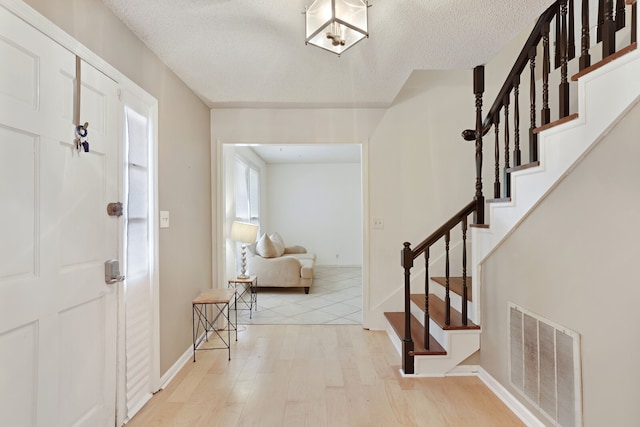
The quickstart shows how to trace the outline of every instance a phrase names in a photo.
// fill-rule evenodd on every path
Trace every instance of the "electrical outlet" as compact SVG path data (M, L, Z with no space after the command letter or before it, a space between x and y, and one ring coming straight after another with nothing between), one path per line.
M160 211L160 228L169 228L170 221L169 220L170 216L168 211Z
M380 217L374 217L373 220L373 229L384 229L384 219Z

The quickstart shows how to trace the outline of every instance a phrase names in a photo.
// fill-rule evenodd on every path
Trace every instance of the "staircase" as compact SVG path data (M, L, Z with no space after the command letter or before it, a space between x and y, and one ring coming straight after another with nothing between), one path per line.
M402 370L405 375L442 376L449 374L463 361L481 348L481 290L491 286L482 282L481 267L483 261L518 225L626 111L640 99L640 55L637 50L637 6L635 0L616 0L582 1L564 0L555 2L541 15L485 118L482 113L482 98L484 90L484 67L476 67L473 74L476 103L476 129L462 132L466 140L475 141L476 180L474 200L414 248L406 241L402 250L405 312L386 312L389 336L402 356ZM410 277L414 262L422 255L426 271L424 284L418 284ZM483 170L484 142L491 139L494 164L491 173ZM437 269L430 259L431 252L444 261L445 277L430 277L429 269ZM489 176L493 179L493 197L486 200L483 190L484 182ZM598 99L608 93L611 103L588 102L594 98ZM436 242L444 242L444 254L435 253ZM520 94L521 81L528 81L526 97ZM529 115L526 126L521 114L524 110ZM468 245L473 262L467 266ZM456 264L456 274L450 275L451 264ZM472 214L473 221L468 234L467 223ZM526 141L525 150L521 149L520 140ZM536 70L536 60L542 69ZM486 138L492 129L494 136Z

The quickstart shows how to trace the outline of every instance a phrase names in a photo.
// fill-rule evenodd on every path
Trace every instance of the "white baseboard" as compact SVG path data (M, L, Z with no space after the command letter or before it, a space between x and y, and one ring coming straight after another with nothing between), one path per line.
M457 366L445 374L445 376L477 376L480 368L478 365L457 365Z
M340 268L362 268L362 265L342 264L316 264L316 267L321 267Z
M129 412L127 416L123 421L123 425L128 423L130 420L134 418L136 414L140 411L153 396L153 393L148 393L132 408L127 412Z
M518 400L503 386L485 370L479 366L477 375L484 384L523 422L529 427L545 427L545 424L542 422L528 409Z
M405 374L402 369L402 368L399 369L400 375L404 378L443 378L445 375L437 373L438 374L427 373L409 374Z
M161 385L160 389L164 390L178 373L186 364L188 362L193 360L193 345L190 345L187 349L169 369L161 377L160 381Z
M169 384L177 374L186 364L188 362L193 359L193 345L190 345L188 348L172 366L165 373L160 379L161 384L160 389L164 390ZM204 331L198 338L196 342L200 343L202 345L204 335ZM209 331L207 335L207 339L213 335L214 331Z

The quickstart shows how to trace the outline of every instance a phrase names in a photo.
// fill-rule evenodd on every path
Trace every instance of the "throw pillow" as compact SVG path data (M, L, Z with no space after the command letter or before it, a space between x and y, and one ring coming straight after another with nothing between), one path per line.
M285 247L284 242L281 236L277 233L272 233L269 237L276 247L278 257L283 255L285 251Z
M265 233L260 239L257 243L256 248L257 253L264 258L273 258L278 256L278 252L276 246L272 241L269 236Z

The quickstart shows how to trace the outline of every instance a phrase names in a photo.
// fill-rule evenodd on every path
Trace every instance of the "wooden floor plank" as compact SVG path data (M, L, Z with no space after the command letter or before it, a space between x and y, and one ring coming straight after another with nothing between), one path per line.
M331 325L291 327L284 325L249 325L232 344L232 361L228 361L225 352L204 352L195 363L189 361L166 389L157 393L127 425L127 427L212 426L361 426L365 425L406 426L524 426L513 413L475 377L417 378L403 378L399 372L401 359L384 331L366 331L357 325ZM316 351L294 351L299 342L314 346ZM319 350L321 345L327 345L327 351Z

